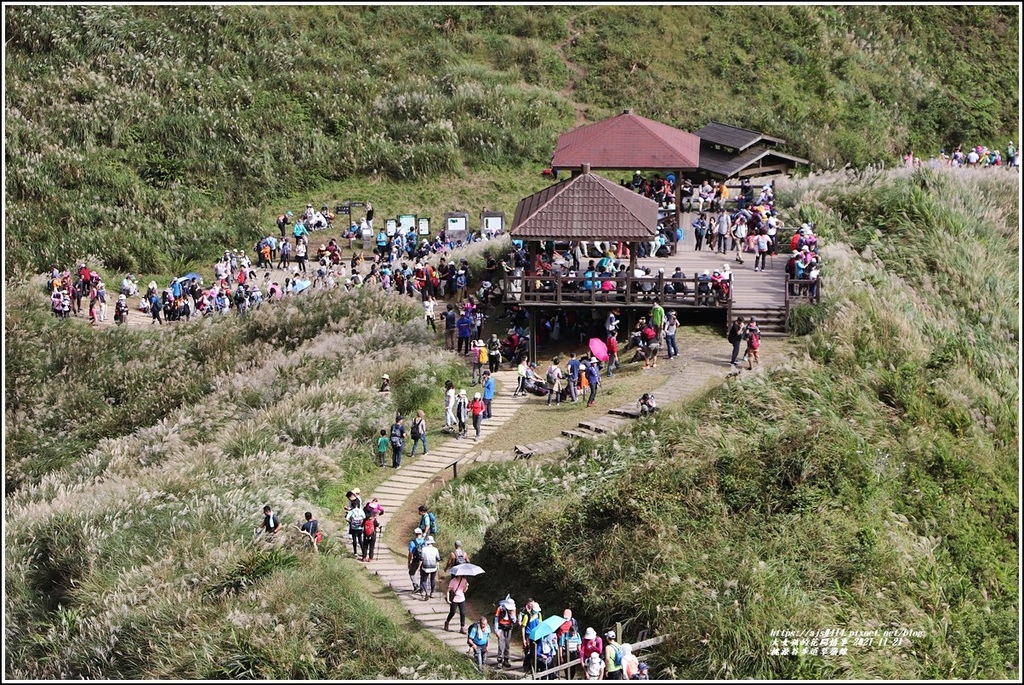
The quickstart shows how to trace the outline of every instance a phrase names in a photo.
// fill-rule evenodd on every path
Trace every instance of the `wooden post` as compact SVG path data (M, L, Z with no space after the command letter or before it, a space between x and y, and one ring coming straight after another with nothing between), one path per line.
M535 307L532 311L528 310L529 316L530 341L529 350L529 357L528 362L535 362L537 359L537 341L536 339L538 310Z
M677 229L682 227L681 193L682 173L682 168L676 171L675 197L676 217L676 225ZM673 241L672 256L676 254L678 243L677 239Z

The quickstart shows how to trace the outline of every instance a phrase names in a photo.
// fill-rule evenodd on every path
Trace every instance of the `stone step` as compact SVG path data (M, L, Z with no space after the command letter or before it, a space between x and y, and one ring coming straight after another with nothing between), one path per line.
M640 417L640 412L634 409L624 408L615 408L608 410L608 413L613 415L620 416L628 418L635 419Z
M562 429L561 434L569 437L591 439L599 437L601 436L599 434L585 429Z

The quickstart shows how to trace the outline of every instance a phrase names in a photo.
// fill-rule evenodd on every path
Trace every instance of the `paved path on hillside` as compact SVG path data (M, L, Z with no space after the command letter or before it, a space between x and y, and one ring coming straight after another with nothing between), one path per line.
M458 633L455 624L451 633L442 629L450 606L445 601L444 581L439 570L436 591L432 599L424 601L420 596L413 593L407 567L407 539L412 536L410 530L408 535L399 535L400 549L392 549L383 541L378 542L375 559L362 567L377 576L395 592L403 605L423 627L440 640L462 654L467 653L466 635ZM403 461L402 467L378 487L369 497L377 497L388 513L394 515L408 507L418 506L418 502L408 503L409 497L424 485L440 477L454 462L469 463L475 460L474 449L478 443L474 440L471 424L468 428L469 439L450 439L429 451L425 457ZM492 402L492 418L482 422L481 441L496 431L515 415L520 405L519 401L511 397L511 389L515 387L517 373L510 369L492 374L502 387L502 394L496 396ZM522 664L522 653L520 648L514 655L513 663ZM496 654L496 643L492 640L490 655ZM467 615L467 630L472 619ZM457 624L458 618L452 620Z
M413 593L407 569L406 536L399 536L401 548L392 550L383 540L378 545L375 560L362 566L390 587L413 617L432 635L460 653L467 654L466 635L456 632L457 615L453 620L451 632L443 630L449 607L445 600L444 585L440 570L434 598L425 601ZM506 461L514 458L512 451L479 451L473 439L459 440L449 439L442 445L431 450L428 455L411 461L379 486L370 496L378 498L388 512L395 514L417 503L408 503L409 497L425 484L438 478L454 461L466 465L479 461ZM725 379L731 369L700 346L683 350L679 356L643 373L661 377L656 395L660 407L667 407ZM481 439L500 429L527 400L511 398L511 392L515 385L516 371L504 370L494 374L502 389L492 402L493 419L483 422ZM580 433L581 437L615 432L630 423L637 415L635 402L630 402L579 422L593 428ZM570 435L528 445L537 454L563 451L574 437ZM512 669L501 670L502 676L514 678L524 677L522 649L517 640L512 640ZM496 653L496 643L493 639L488 653L491 660ZM467 616L467 628L473 617Z

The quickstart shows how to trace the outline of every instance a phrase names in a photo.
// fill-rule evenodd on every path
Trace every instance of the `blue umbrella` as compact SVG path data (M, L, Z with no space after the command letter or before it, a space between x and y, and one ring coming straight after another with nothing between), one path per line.
M297 294L302 292L311 286L312 282L308 280L302 281L297 280L293 282L292 289L293 293Z
M200 274L196 272L190 272L182 276L180 280L188 281L190 282L194 277L202 285L203 280Z
M560 616L551 616L537 624L534 628L529 631L528 636L530 640L538 640L557 631L567 619Z

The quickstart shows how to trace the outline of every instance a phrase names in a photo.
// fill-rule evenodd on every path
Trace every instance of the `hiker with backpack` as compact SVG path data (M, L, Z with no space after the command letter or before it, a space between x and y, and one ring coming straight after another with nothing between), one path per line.
M616 635L615 631L609 631L604 635L608 642L605 646L604 652L605 670L605 679L611 680L624 679L623 666L622 662L623 654L621 647L616 641Z
M482 674L491 632L487 622L486 616L481 616L479 620L470 628L467 638L467 643L472 651L479 670Z
M411 450L410 457L414 457L417 443L422 443L422 455L426 456L428 452L427 435L427 429L425 423L425 412L421 409L417 411L417 415L410 428L410 436L413 442Z
M495 664L507 669L511 666L509 656L512 629L518 622L515 602L508 594L505 599L500 602L495 612L494 621L494 631L498 639L498 649Z
M408 543L408 571L413 593L419 593L421 588L417 578L421 563L421 554L422 548L425 543L425 539L422 528L418 527L414 529L414 538Z
M395 419L395 423L391 425L390 436L390 442L392 449L392 466L397 470L401 468L401 464L404 447L405 433L404 418L401 414L397 414Z
M352 540L353 556L359 556L359 550L363 545L363 526L365 519L365 514L361 506L356 505L350 508L346 515L349 527L349 533Z
M744 330L743 337L747 342L744 358L748 361L748 370L752 370L755 360L759 367L759 353L761 334L756 321L756 317L751 317L749 322Z
M455 543L455 549L450 554L445 567L446 571L455 566L470 562L470 559L468 555L464 550L462 541L457 540Z
M365 517L363 523L363 535L360 543L362 555L360 562L373 562L375 547L380 526L378 519L378 510L373 508L368 504L364 511Z
M436 589L436 582L437 568L440 558L440 554L435 545L435 540L433 536L427 536L423 545L420 551L420 586L424 601L431 599ZM428 584L429 580L429 593L427 589Z
M557 407L560 403L561 385L563 374L559 364L561 359L557 356L552 359L552 362L546 372L546 383L548 391L547 402L547 406L551 405L553 398Z
M422 530L425 536L436 536L438 533L438 528L436 522L436 517L434 513L429 511L427 505L419 505L418 512L420 516L419 526Z
M528 638L529 633L543 620L541 608L539 604L531 598L529 598L523 612L520 616L519 622L521 629L521 635L524 654L524 670L529 671L537 668L536 659L536 642Z

